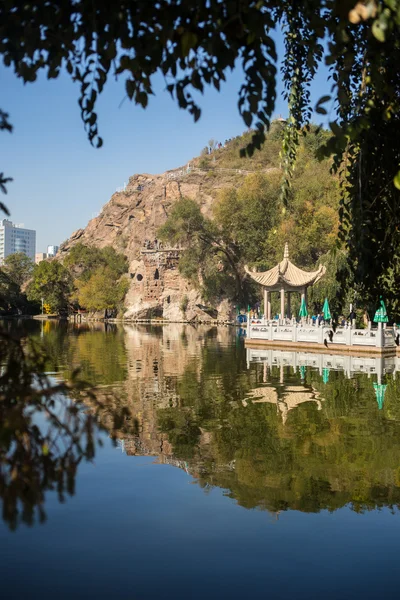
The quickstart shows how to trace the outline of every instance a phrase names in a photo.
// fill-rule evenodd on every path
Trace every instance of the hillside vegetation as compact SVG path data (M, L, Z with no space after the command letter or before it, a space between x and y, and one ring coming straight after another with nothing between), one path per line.
M239 159L239 150L247 144L250 132L228 142L225 147L205 153L193 163L218 178L218 169L242 169L252 173L218 190L209 215L205 215L198 203L184 197L174 205L165 224L159 230L158 234L166 243L181 244L186 248L180 262L180 272L195 285L200 287L205 298L210 301L217 301L225 296L242 304L259 298L261 290L253 288L243 269L246 264L259 270L269 269L282 260L285 242L289 243L291 259L300 267L311 270L321 263L328 265L328 274L313 291L313 301L318 305L328 294L332 300L336 294L336 270L344 261L344 254L336 248L338 224L339 188L338 178L330 173L330 160L319 161L317 157L318 150L331 134L315 127L301 140L288 209L284 208L280 200L281 174L279 168L279 153L282 143L283 124L278 121L271 128L264 146L251 157Z

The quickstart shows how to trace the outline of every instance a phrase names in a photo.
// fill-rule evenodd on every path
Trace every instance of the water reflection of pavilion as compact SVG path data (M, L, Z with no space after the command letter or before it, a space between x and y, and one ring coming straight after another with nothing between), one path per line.
M283 387L279 394L277 387L261 387L253 389L247 397L248 399L242 402L246 406L249 399L253 404L267 403L276 405L277 412L281 417L284 425L287 420L289 411L298 407L305 402L314 402L320 411L322 406L319 396L319 392L312 387L308 387L301 385L289 385Z
M249 368L250 362L261 362L270 367L275 366L279 367L290 366L295 371L301 367L310 367L318 370L322 376L324 370L336 370L343 371L347 377L351 377L355 373L366 373L369 378L372 374L377 376L378 383L380 383L382 376L388 374L394 374L400 370L400 362L399 357L393 356L376 356L368 355L362 356L325 354L309 352L298 352L282 350L268 349L259 349L247 348L247 364Z
M346 377L350 378L357 373L365 373L369 378L377 376L373 384L375 395L380 410L383 406L387 384L382 382L383 376L388 375L396 376L396 372L400 370L400 358L396 356L371 356L335 355L307 352L297 352L269 349L255 349L247 348L247 363L248 369L251 362L262 362L264 366L264 377L270 367L279 367L281 371L281 381L283 381L283 367L291 367L295 373L299 369L300 373L304 372L307 367L318 370L326 384L331 370L344 372ZM292 405L295 400L295 396L291 397ZM285 414L284 423L286 420L288 410ZM277 400L278 409L281 406ZM296 402L296 406L301 402Z

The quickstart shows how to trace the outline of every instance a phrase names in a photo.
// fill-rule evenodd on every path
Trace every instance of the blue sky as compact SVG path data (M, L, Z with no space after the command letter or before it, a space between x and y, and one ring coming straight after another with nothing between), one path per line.
M192 157L198 155L210 138L222 141L246 130L237 110L238 91L242 81L242 73L238 68L228 78L220 93L209 88L201 99L202 117L195 125L190 115L178 107L164 90L164 81L160 78L155 80L156 96L151 98L146 111L124 99L124 82L109 81L98 103L99 129L105 145L100 149L92 148L87 139L80 117L78 102L78 87L64 74L57 80L47 80L43 75L33 84L24 85L10 70L0 66L1 108L9 113L14 129L12 135L4 131L0 137L1 171L15 180L8 186L8 195L2 197L11 212L11 219L37 231L37 251L45 251L48 244L61 244L75 230L86 225L100 210L119 186L123 186L134 173L157 173L186 164ZM330 91L326 81L326 70L322 69L313 87L315 99ZM287 105L279 95L274 114L287 115Z

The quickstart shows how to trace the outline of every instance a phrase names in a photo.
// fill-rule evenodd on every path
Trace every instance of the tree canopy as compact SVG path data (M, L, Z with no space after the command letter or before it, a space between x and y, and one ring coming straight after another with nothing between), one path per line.
M85 281L90 278L94 271L99 268L107 268L113 272L113 277L118 278L128 270L127 261L126 257L122 254L117 252L112 246L107 246L99 248L78 243L71 248L64 261L64 265L68 268L73 276Z
M290 114L283 141L284 203L289 205L293 198L290 182L300 134L307 128L312 115L313 101L309 87L322 63L330 69L326 92L317 102L316 112L327 115L327 103L331 102L330 112L332 137L321 152L334 155L334 166L341 173L342 187L340 238L348 248L353 281L367 298L383 292L394 309L400 310L397 292L400 281L400 210L400 148L398 142L400 130L400 2L396 0L308 0L302 3L277 0L247 0L238 3L227 0L160 0L155 3L147 0L80 2L52 0L16 4L10 0L0 2L0 53L5 64L26 82L35 81L39 70L44 69L49 78L57 78L64 68L80 86L79 104L84 125L92 145L102 145L97 125L96 102L109 76L123 79L127 96L144 108L154 91L154 74L159 73L165 77L167 92L198 121L202 112L196 97L207 85L218 89L236 65L242 66L244 77L238 95L238 108L246 126L253 128L252 140L244 151L250 154L263 143L275 106L278 78L282 79ZM0 113L0 129L11 131L9 115L3 109ZM282 33L284 44L283 56L278 57L275 42L277 31ZM8 177L0 174L0 185L4 188ZM347 269L342 275L343 284L347 281Z
M98 267L95 271L88 279L78 280L75 284L77 288L77 298L80 306L84 307L87 311L113 310L121 306L129 286L129 282L126 278L117 281L114 272L110 268Z
M0 311L6 314L17 314L15 313L33 314L37 308L34 303L29 303L23 290L32 275L34 265L30 258L21 252L7 255L0 267Z
M68 310L69 298L72 288L72 279L70 274L66 268L58 261L47 261L45 260L35 265L32 279L27 288L27 295L29 300L39 303L43 302L49 305L51 312L58 312Z
M20 287L24 285L29 280L32 275L34 264L32 260L23 252L19 252L8 255L4 260L3 269L9 276L12 281Z
M73 305L92 311L98 311L110 309L115 310L121 307L128 288L128 280L121 276L128 271L127 259L124 255L117 252L110 245L100 249L80 243L72 247L62 264L59 260L43 261L34 267L31 280L27 287L28 299L40 304L42 300L49 306L51 312L57 312L64 311Z

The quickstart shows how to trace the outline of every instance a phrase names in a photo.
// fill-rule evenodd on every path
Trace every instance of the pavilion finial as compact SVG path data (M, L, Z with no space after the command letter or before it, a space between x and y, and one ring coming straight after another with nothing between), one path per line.
M284 253L284 259L289 259L289 249L287 241L285 244Z

